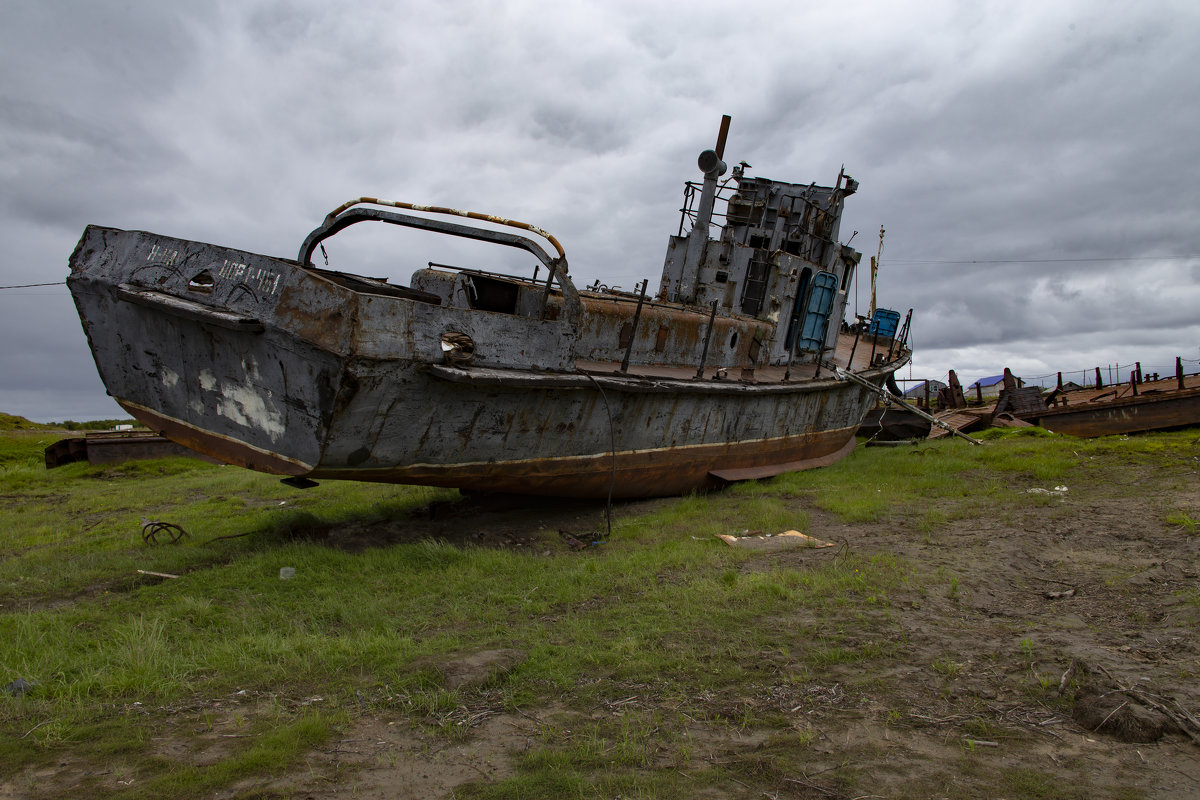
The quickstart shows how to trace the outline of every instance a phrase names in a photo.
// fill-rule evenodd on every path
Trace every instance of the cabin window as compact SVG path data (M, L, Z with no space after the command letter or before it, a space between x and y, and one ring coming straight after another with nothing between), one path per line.
M474 293L468 293L468 298L470 305L474 309L512 314L516 313L519 286L515 283L475 274L469 276L474 289Z
M854 265L849 262L844 262L844 268L841 285L841 291L847 291L854 273Z
M633 327L631 322L624 322L619 331L618 347L623 349L628 347L630 345L632 338Z
M730 349L736 349L737 344L738 340L738 333L736 330L732 332L729 345Z

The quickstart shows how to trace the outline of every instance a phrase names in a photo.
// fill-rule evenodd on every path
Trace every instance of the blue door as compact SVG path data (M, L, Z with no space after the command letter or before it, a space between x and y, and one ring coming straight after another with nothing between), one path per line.
M810 285L809 296L800 331L800 338L797 349L801 351L820 351L824 346L828 323L836 295L838 282L835 273L824 271L816 274Z

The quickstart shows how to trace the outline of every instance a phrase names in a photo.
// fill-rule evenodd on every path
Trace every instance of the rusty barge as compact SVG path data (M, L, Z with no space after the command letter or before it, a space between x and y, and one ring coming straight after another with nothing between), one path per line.
M1200 375L1184 375L1181 359L1176 358L1176 376L1160 379L1158 374L1144 381L1139 368L1126 383L1106 387L1101 384L1098 368L1095 388L1077 387L1070 391L1060 387L1050 392L1040 406L1023 411L1019 416L1026 421L1056 432L1084 438L1162 430L1200 425Z
M699 156L703 182L687 182L679 232L670 238L657 292L574 287L561 245L546 232L527 224L449 209L361 198L336 209L306 238L295 261L149 233L88 226L71 258L69 284L98 369L110 395L136 419L178 443L224 462L281 476L297 486L321 478L436 485L472 490L583 497L664 496L831 463L854 448L855 433L879 386L911 356L905 345L908 319L885 309L851 327L842 321L859 253L837 241L843 202L859 185L844 173L831 188L748 176L740 165L723 181L726 117L715 147ZM408 286L313 266L312 255L324 239L361 222L385 223L521 249L531 258L533 278L429 263L415 270Z

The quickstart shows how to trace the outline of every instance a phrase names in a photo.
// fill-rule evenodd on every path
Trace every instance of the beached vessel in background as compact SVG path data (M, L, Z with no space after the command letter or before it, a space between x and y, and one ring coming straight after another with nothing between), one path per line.
M1175 376L1160 378L1157 374L1150 377L1142 376L1140 366L1130 374L1129 382L1104 386L1097 367L1095 387L1063 387L1060 374L1058 387L1048 393L1039 407L1021 411L1017 414L1021 419L1052 431L1086 438L1194 426L1200 426L1200 374L1185 375L1181 358L1176 358Z
M830 463L853 449L855 431L875 396L870 392L910 358L899 314L883 309L853 329L841 322L859 253L837 241L843 202L859 185L843 173L831 188L750 177L738 165L722 183L726 116L715 148L700 154L703 183L687 183L679 233L671 237L657 293L574 287L558 240L531 225L468 212L362 198L337 208L304 242L295 261L149 233L88 226L71 259L70 287L101 376L110 394L133 416L176 442L228 463L285 476L298 485L315 478L369 480L546 495L631 497L668 495ZM313 266L310 257L325 238L363 221L375 221L523 249L535 260L532 278L420 262L408 286ZM550 254L530 234L549 242Z

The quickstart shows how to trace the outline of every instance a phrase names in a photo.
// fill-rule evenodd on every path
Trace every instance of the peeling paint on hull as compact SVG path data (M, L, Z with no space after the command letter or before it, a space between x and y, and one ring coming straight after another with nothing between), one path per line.
M576 291L556 239L557 259L523 237L394 213L341 207L307 238L296 261L143 232L88 226L72 256L68 282L100 374L110 394L135 418L181 444L224 462L283 476L428 484L484 491L590 497L662 496L831 463L851 451L857 427L874 398L865 387L833 378L827 360L878 385L910 358L901 335L842 331L838 328L858 253L835 242L842 201L858 184L841 175L835 188L746 178L734 171L739 184L724 239L708 239L707 221L686 237L672 236L660 294L650 297L601 288ZM320 239L359 221L386 222L523 249L550 271L541 281L435 265L415 271L409 286L317 268L308 259Z
M724 483L715 473L752 470L755 476L830 463L850 450L856 428L872 399L859 387L827 379L789 384L669 380L636 376L563 374L514 369L463 369L458 379L432 373L427 363L333 352L327 341L351 340L355 333L324 327L318 343L288 334L281 320L262 309L241 309L265 320L262 333L246 333L182 316L147 314L144 306L119 300L112 288L123 281L75 273L71 284L103 377L117 401L135 418L179 443L224 462L278 475L409 483L532 494L602 497L668 496ZM90 228L84 240L113 249L139 238L144 249L184 250L187 243L141 234ZM237 262L274 261L261 269L280 275L283 287L300 267L239 252ZM342 323L371 316L352 313L355 298L345 297ZM896 365L867 372L879 384ZM535 387L538 381L576 385ZM384 313L376 318L392 321L398 314ZM103 320L103 334L91 321Z

